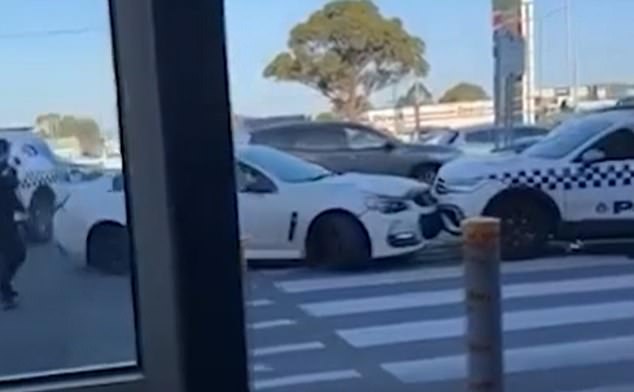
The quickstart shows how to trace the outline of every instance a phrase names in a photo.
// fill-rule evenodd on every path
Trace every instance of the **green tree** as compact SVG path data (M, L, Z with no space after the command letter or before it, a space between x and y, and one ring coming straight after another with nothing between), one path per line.
M334 121L338 119L337 115L331 112L321 112L323 113L319 113L315 118L316 121Z
M447 90L444 94L439 100L440 103L465 102L476 101L481 100L488 99L488 95L484 89L480 86L469 83L463 82L454 86Z
M288 50L277 55L264 70L264 76L279 81L296 82L317 90L331 102L333 112L344 118L355 119L369 107L371 95L397 82L407 75L426 76L429 67L423 56L425 51L425 44L421 39L409 34L398 18L385 18L375 4L368 0L338 0L329 3L309 16L308 20L298 24L291 30L288 42Z
M76 138L79 144L82 154L93 156L97 156L101 154L103 149L103 141L100 128L94 119L89 118L77 117L70 115L64 115L56 113L49 113L41 115L36 118L36 124L43 136L54 139L59 138L68 138L72 137Z

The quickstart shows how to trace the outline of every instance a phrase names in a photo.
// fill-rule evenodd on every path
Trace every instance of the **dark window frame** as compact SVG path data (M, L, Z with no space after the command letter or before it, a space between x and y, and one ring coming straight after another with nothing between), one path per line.
M237 392L247 392L249 384L239 252L239 239L231 133L223 1L189 0L186 7L172 0L110 0L110 9L123 145L124 170L128 215L135 266L132 272L139 363L105 367L94 367L72 374L57 372L35 376L21 375L0 384L0 390L116 392L218 390ZM182 138L182 129L188 129L188 138ZM209 132L209 124L214 124L215 132Z

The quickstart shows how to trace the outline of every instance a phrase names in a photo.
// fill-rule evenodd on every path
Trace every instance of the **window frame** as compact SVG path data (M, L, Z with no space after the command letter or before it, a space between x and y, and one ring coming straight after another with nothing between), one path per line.
M189 0L187 8L171 0L109 0L120 122L128 219L135 265L131 274L137 336L138 366L109 367L91 366L73 374L54 372L26 378L16 378L0 384L0 391L74 391L113 392L214 390L249 391L239 251L239 237L236 201L226 63L223 1ZM179 137L183 128L188 130L188 138ZM209 132L208 125L213 124L218 132ZM207 222L203 231L195 222Z

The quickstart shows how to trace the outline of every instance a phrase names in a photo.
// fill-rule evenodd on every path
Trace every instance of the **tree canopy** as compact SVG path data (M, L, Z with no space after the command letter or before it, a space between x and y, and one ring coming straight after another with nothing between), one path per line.
M103 143L100 128L96 121L91 118L76 117L71 115L64 115L56 113L49 113L40 115L36 119L36 124L43 136L51 139L75 137L77 140L83 153L87 155L100 155L103 147Z
M431 93L427 87L423 83L419 82L415 82L408 90L407 92L398 99L396 106L400 108L408 106L413 106L417 104L429 104L433 102L433 97Z
M488 95L484 89L480 86L470 83L462 82L448 89L439 100L440 103L465 102L476 101L481 100L488 99Z
M398 18L387 18L383 16L377 6L369 0L338 0L333 1L311 14L307 20L298 24L291 30L288 42L288 50L278 54L263 71L264 76L279 81L297 82L314 89L331 101L333 113L353 120L370 107L370 95L397 82L407 75L425 76L430 68L424 58L425 46L423 41L407 32Z
M320 112L315 118L316 121L333 121L338 119L337 115L331 112Z

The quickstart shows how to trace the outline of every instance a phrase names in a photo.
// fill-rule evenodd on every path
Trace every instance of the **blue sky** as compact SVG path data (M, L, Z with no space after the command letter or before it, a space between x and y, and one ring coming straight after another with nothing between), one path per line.
M61 112L92 116L105 128L116 127L115 83L113 75L108 26L107 2L103 0L0 0L0 92L0 125L31 123L36 115L43 112ZM262 69L274 55L285 47L289 29L296 23L324 4L327 0L226 0L227 24L232 101L235 110L241 113L255 115L316 112L328 109L328 102L301 85L276 83L261 78ZM400 17L409 31L421 37L427 44L426 58L431 65L431 71L425 82L437 96L454 83L461 81L475 82L490 90L492 74L490 15L490 0L374 0L386 15ZM634 45L626 37L634 37L634 24L630 22L634 11L634 0L571 0L573 7L573 21L578 58L580 83L620 81L634 81ZM543 31L537 38L537 66L543 70L537 80L546 85L566 85L570 79L565 64L565 31L563 7L564 0L535 0L536 29ZM393 90L389 90L375 97L376 104L381 105L391 100ZM63 32L68 34L41 34L46 31Z

